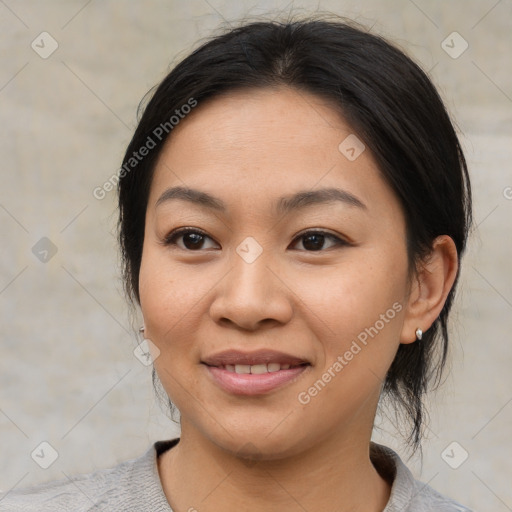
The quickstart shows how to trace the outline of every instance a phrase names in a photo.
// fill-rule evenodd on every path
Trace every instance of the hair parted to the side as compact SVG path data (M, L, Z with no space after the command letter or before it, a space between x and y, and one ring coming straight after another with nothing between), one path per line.
M393 189L403 209L407 228L407 248L411 275L429 253L435 237L446 234L454 240L460 262L472 221L471 190L465 158L449 116L436 89L421 68L395 46L353 22L334 17L316 16L292 21L260 21L242 24L206 42L175 66L156 89L146 106L122 162L126 167L133 155L151 136L155 145L133 170L123 173L119 181L119 233L125 288L129 297L139 303L139 273L143 246L145 217L150 186L156 161L171 130L159 139L153 133L192 99L199 105L206 100L237 89L289 87L308 92L330 101L372 153L384 178ZM448 344L448 318L461 268L438 319L423 334L422 341L400 346L386 377L383 389L384 396L390 397L413 422L407 439L415 450L420 444L424 416L423 397L429 387L438 384L446 361Z

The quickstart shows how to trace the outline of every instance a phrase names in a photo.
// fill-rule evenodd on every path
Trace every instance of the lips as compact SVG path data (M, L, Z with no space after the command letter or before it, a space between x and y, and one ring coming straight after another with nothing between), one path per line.
M278 364L282 366L289 365L289 367L298 366L304 364L309 364L307 360L285 353L271 350L261 350L250 352L245 352L234 350L229 350L218 353L205 358L201 361L209 366L221 367L232 366L247 366L274 365Z
M225 391L231 394L242 395L261 395L273 391L282 386L295 380L312 365L304 359L284 353L270 350L264 350L249 352L231 350L215 354L206 358L202 361L213 381Z

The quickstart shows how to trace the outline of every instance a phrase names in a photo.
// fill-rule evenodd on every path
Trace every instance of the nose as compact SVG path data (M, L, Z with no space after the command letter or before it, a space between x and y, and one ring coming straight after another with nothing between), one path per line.
M280 278L277 271L269 267L269 260L262 255L250 264L234 253L232 268L218 286L216 295L210 306L210 315L217 323L234 326L244 330L255 331L263 326L282 325L290 321L293 313L292 300L293 293Z

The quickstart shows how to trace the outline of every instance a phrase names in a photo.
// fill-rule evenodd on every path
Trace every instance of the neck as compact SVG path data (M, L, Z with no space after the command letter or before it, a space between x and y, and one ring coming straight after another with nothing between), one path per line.
M285 459L253 461L239 458L220 448L191 428L182 425L182 433L179 444L159 457L159 470L164 492L174 511L229 512L244 510L279 510L285 512L305 510L312 512L334 509L340 512L381 512L385 507L390 495L390 486L378 473L370 461L369 452L369 436L348 436L317 443L310 449Z

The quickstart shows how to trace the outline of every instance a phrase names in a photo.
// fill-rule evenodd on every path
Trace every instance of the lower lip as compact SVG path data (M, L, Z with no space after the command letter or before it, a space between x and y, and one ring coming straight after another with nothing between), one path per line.
M210 374L218 385L224 390L233 394L250 396L268 393L294 380L307 369L310 365L304 365L284 370L260 374L240 374L228 371L222 368L205 365Z

